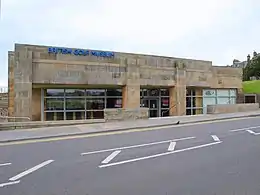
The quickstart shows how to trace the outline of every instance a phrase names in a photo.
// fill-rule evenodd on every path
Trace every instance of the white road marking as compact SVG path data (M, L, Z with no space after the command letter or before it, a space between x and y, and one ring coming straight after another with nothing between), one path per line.
M215 135L211 135L211 136L215 142L216 141L219 142L221 140Z
M13 164L11 163L2 163L4 164L0 164L0 168L2 166L7 166Z
M124 164L138 161L143 160L145 160L158 157L164 156L176 153L192 150L200 148L202 148L218 144L222 143L222 141L218 142L215 142L207 144L191 147L183 149L173 151L169 152L162 153L154 155L143 157L133 159L117 162L104 165L100 165L99 168L103 168L112 166Z
M251 130L247 130L247 132L251 133L249 134L255 134L253 135L257 134L255 132Z
M253 129L260 128L260 126L252 126L254 127L249 127L238 129L229 130L232 132L245 131L249 129Z
M137 145L128 146L124 147L114 148L102 150L90 152L85 153L81 153L81 155L86 155L99 153L112 151L116 150L120 150L134 148L148 146L155 145L159 144L166 143L174 141L180 141L192 139L197 138L195 137L188 137L184 138L181 138L172 140L168 140L157 142L150 143Z
M170 142L168 149L168 151L174 151L176 144L176 142Z
M116 150L118 151L115 151L108 156L107 158L102 161L102 164L107 164L108 163L114 158L122 151L120 150Z
M46 161L42 163L27 170L9 179L10 181L14 181L23 177L43 167L53 162L55 160L49 160L47 161Z
M10 185L12 185L20 183L20 180L17 181L11 182L9 182L0 184L0 187L4 187Z

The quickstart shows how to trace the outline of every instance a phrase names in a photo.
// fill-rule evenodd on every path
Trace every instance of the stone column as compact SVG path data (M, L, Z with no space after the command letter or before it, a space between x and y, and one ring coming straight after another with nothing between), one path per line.
M14 89L14 69L15 59L14 52L10 52L12 51L8 52L8 115L9 117L13 117L14 115L14 96L15 98Z
M128 108L132 109L139 108L140 106L140 80L139 67L137 64L136 59L127 59L127 65L126 82L126 86L123 87L123 108Z
M30 51L24 46L18 44L16 45L15 46L15 55L14 76L14 95L15 93L14 102L14 116L17 117L28 117L32 118L32 65L32 51Z
M178 115L178 116L187 114L186 113L186 72L185 67L183 63L178 63L176 64L176 68L175 79L176 83L175 87L171 87L170 90L170 115Z

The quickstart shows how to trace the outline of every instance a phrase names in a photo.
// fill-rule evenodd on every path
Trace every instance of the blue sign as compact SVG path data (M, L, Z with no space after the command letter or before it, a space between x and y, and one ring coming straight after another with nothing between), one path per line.
M70 54L78 56L89 56L104 57L114 57L114 52L100 51L93 51L81 49L77 49L63 48L54 47L50 47L49 49L48 47L48 53L61 54Z

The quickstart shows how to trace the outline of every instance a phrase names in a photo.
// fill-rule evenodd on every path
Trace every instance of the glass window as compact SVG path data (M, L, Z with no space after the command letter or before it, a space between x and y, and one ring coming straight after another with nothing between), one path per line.
M148 96L148 92L147 89L143 89L143 96Z
M236 89L231 89L230 92L230 96L236 96Z
M85 110L85 99L81 98L66 98L66 103L65 101L66 106L66 110Z
M71 96L84 96L85 94L85 90L83 89L65 89L65 96L68 96L66 97Z
M104 98L101 98L97 99L86 99L86 109L89 110L103 110L105 107L105 100Z
M229 95L229 90L217 90L217 96L219 96L228 97Z
M55 114L56 116L56 120L64 120L64 112L57 112Z
M229 100L230 102L229 97L218 97L217 100L217 104L229 104Z
M104 111L87 111L86 114L86 119L103 119L104 117Z
M162 98L161 99L161 108L169 108L169 98L164 98L166 97Z
M186 109L186 115L191 115L192 113L191 114L191 109Z
M215 90L203 90L203 96L208 97L212 97L216 96L216 94Z
M186 96L195 96L195 90L190 88L186 89Z
M196 107L196 97L192 97L192 107Z
M122 96L122 89L107 89L107 96Z
M84 120L85 118L85 111L81 112L66 112L66 120Z
M122 99L120 98L108 98L106 104L106 108L122 108Z
M64 89L47 89L46 92L46 96L50 96L55 97L60 96L64 96Z
M54 119L54 112L48 112L44 113L46 114L46 121L53 121Z
M159 90L157 89L150 89L148 94L150 95L148 96L159 96Z
M230 100L230 104L236 104L236 97L231 97Z
M105 89L87 89L86 92L86 96L105 96Z
M149 101L146 99L141 99L141 103L140 107L144 107L148 108L149 105L148 104Z
M186 97L186 107L189 108L191 107L191 103L192 99L191 97Z
M199 114L203 114L203 109L201 108L195 108L197 109L193 109L195 110L195 114L198 115Z
M165 110L161 110L161 117L165 117L169 116L169 109Z
M161 89L161 96L169 96L169 89Z
M45 110L64 110L64 98L47 98L45 99L46 105Z

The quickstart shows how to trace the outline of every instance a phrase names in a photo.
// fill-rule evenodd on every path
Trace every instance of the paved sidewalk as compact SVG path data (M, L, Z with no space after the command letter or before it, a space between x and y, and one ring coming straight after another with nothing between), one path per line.
M56 137L64 136L79 135L94 133L114 131L133 129L142 128L157 127L161 126L174 125L178 120L182 124L201 122L219 120L234 118L251 117L260 116L260 111L255 111L251 112L245 112L224 114L204 115L183 116L179 116L158 118L153 118L146 120L129 121L121 122L115 122L94 124L78 125L71 126L53 127L49 127L29 129L16 130L0 131L0 143L8 142L13 141L19 141L23 140L38 139Z

